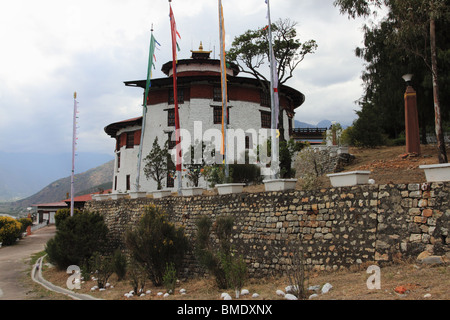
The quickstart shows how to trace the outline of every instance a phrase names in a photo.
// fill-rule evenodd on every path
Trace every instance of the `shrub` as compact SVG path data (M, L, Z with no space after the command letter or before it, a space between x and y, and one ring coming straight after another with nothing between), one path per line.
M214 226L209 217L201 217L197 223L196 250L195 252L198 260L215 278L216 283L219 289L226 289L231 287L235 289L241 288L245 279L247 271L245 263L241 257L237 258L234 255L234 251L230 243L234 221L233 217L218 217ZM213 245L211 239L211 232L214 231L218 240L218 248Z
M166 269L164 274L163 279L164 286L169 293L173 293L175 290L176 283L177 277L177 272L173 263L167 264L166 265Z
M147 279L147 273L145 267L141 264L133 259L132 260L128 268L128 274L130 279L130 283L132 286L135 293L142 292L144 291L145 286Z
M233 183L247 183L245 184L254 183L258 183L262 182L261 170L259 166L252 164L231 164L230 167L230 172L232 179Z
M69 217L70 217L70 212L71 212L70 208L66 208L62 209L58 209L56 213L55 214L55 226L58 228L62 221ZM76 209L74 209L74 215L76 214L80 214L81 212L80 210Z
M102 255L98 252L94 252L90 258L89 263L90 268L94 271L97 279L97 283L99 288L104 288L110 277L114 272L112 260L113 260L112 256L106 255Z
M125 277L127 269L127 261L126 256L122 253L120 249L118 249L114 252L113 259L113 269L116 274L118 278L118 281L120 281Z
M68 217L61 221L54 238L50 239L46 245L46 251L51 261L60 269L64 269L71 265L87 266L87 271L90 271L89 264L89 260L94 252L103 250L106 244L107 240L108 229L102 216L97 213L83 212L83 213Z
M33 224L32 219L30 218L21 218L16 220L20 223L21 223L21 229L20 233L26 232L27 228Z
M125 242L133 258L139 263L145 266L147 270L149 278L155 286L161 286L163 283L163 277L168 263L173 263L178 273L179 272L185 252L188 247L188 241L184 234L184 228L175 228L175 225L168 221L167 215L160 209L154 206L148 206L145 210L135 229L128 229L125 235Z
M15 243L16 239L20 237L21 233L22 224L14 218L5 216L0 216L0 242L2 242L2 245L11 245Z

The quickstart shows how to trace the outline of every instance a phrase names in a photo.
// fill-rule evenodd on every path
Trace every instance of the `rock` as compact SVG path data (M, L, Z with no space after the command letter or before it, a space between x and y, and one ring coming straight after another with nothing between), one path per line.
M283 297L285 297L285 299L290 300L297 300L299 299L295 296L291 294L287 294Z
M285 288L286 293L291 293L295 292L298 287L299 286L290 286L290 285L286 287Z
M319 297L319 295L317 294L313 294L309 296L310 301L312 299L313 299L317 297Z
M283 296L284 298L285 294L282 290L277 290L276 293L278 296Z
M258 298L259 296L259 294L258 293L254 293L252 296L252 298Z
M162 296L164 294L162 292L158 292L157 295L158 296Z
M142 293L140 296L140 297L144 297L145 295L145 293Z
M322 294L326 294L327 293L331 290L333 286L329 283L326 283L322 288L321 290Z
M424 264L443 264L444 262L443 258L440 256L429 256L425 258L420 261Z
M222 298L227 301L232 300L232 297L228 294L227 294Z
M151 294L151 290L148 290L144 293L148 294Z
M421 261L426 258L430 256L431 255L428 251L424 251L422 252L417 256L417 260Z
M180 289L179 292L181 294L186 294L186 289Z
M308 291L314 291L318 292L320 290L321 286L320 285L316 285L314 286L310 286L308 287Z
M242 289L240 294L243 295L249 295L250 294L249 290L245 289Z
M166 293L162 296L165 298L169 297L169 293Z
M230 295L229 294L225 292L221 294L221 298L223 299L226 295Z
M424 297L425 298L431 298L431 294L427 293L429 294L425 294Z

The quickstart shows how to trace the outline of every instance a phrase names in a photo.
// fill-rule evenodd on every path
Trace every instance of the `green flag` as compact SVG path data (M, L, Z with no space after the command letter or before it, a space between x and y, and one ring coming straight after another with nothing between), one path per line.
M152 33L151 36L149 53L148 68L147 79L145 92L144 107L146 107L148 102L148 96L149 90L151 86L152 68L154 68L154 61L156 61L155 54L156 45L160 46L161 45L157 42Z

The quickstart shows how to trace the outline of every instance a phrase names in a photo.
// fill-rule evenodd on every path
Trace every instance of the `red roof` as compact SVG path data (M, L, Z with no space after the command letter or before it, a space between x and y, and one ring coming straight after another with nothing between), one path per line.
M102 191L104 192L96 192L84 195L78 196L79 197L74 197L74 202L84 202L92 200L92 194L107 194L111 192L113 190L111 189L107 190ZM71 200L71 198L69 198L62 201L66 202L70 202Z
M68 205L64 202L54 202L56 203L51 203L37 204L33 204L30 206L35 207L65 207Z
M33 204L30 206L37 207L65 207L67 206L67 202L71 202L71 198L63 200L60 202L51 203L37 204ZM74 197L74 202L84 202L92 200L92 194L106 194L112 191L112 189L111 189L100 192L96 192L76 197Z

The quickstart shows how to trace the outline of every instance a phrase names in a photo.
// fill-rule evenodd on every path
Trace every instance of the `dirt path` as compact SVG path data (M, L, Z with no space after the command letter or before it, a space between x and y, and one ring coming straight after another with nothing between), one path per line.
M42 251L45 247L47 241L55 235L55 226L48 226L36 231L31 235L19 241L14 246L2 247L0 250L0 300L22 300L35 298L31 287L28 287L22 279L26 276L29 268L29 263L32 254Z

